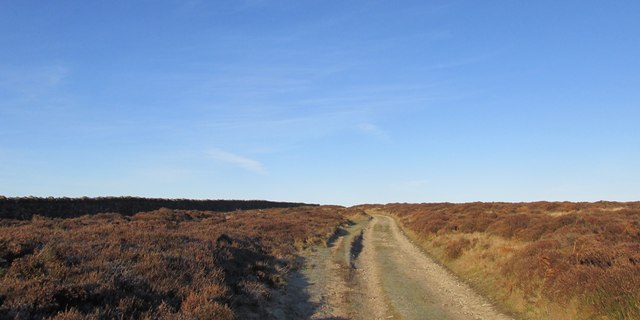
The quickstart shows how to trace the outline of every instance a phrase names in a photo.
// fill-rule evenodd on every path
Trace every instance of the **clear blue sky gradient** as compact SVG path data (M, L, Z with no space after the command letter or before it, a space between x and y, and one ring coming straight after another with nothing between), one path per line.
M0 1L0 193L9 196L145 196L149 197L263 199L350 205L362 203L567 200L580 201L640 199L640 1L182 1Z

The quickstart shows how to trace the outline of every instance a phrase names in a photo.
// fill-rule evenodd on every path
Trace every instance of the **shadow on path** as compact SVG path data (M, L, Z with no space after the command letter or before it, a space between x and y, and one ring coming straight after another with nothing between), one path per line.
M322 302L313 302L309 293L310 282L297 266L304 266L306 258L298 256L294 261L287 261L277 258L266 252L252 239L238 239L224 234L217 239L215 257L217 263L224 271L224 282L233 292L233 298L229 302L231 307L240 319L311 319L321 306ZM317 316L313 319L341 319L339 318L319 318ZM283 272L290 267L295 268L287 273Z
M326 301L312 301L310 290L312 284L306 275L299 270L290 272L287 279L288 283L286 287L276 292L273 298L274 306L271 315L271 319L301 319L334 320L346 320L347 318L327 316L318 316L320 310ZM302 266L306 261L304 257L299 257Z
M350 262L351 268L355 269L356 267L355 261L357 260L359 256L363 249L363 237L364 233L362 229L359 234L353 239L350 250Z

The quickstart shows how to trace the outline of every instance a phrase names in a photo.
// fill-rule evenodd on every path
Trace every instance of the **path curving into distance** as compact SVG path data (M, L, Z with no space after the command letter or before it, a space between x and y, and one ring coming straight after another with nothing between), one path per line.
M273 316L279 319L456 319L512 319L500 313L484 298L480 296L425 254L403 234L393 218L382 214L372 214L369 219L358 220L354 225L342 229L327 247L317 248L308 253L303 270L290 278L289 289L275 299L280 304Z

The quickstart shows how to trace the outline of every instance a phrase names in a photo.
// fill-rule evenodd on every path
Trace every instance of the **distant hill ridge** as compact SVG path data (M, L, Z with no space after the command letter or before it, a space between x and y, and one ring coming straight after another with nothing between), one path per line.
M285 202L278 202L259 200L205 200L126 197L69 198L65 197L59 198L50 197L46 198L34 197L6 197L0 196L0 218L11 219L30 220L33 215L37 215L55 218L71 218L89 214L106 213L119 213L123 215L132 215L139 212L156 210L162 208L185 210L218 211L227 211L274 208L283 208L316 205L312 204Z

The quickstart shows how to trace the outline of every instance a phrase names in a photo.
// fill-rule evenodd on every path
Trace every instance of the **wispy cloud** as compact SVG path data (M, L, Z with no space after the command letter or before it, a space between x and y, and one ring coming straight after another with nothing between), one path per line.
M390 141L390 137L388 133L377 126L373 124L369 123L362 123L358 125L357 129L363 134L371 136L382 141L386 142Z
M267 172L263 165L259 161L252 159L219 149L213 149L209 151L209 154L213 159L233 165L258 174L265 175L267 174Z
M11 89L18 91L29 91L47 89L55 87L63 83L69 73L68 68L62 65L51 65L49 66L26 68L21 68L4 66L0 66L0 71L2 71L2 76L0 76L0 87Z
M442 62L428 66L426 66L425 71L429 71L447 69L458 68L481 63L496 57L501 53L496 51L494 52L489 52L482 54L460 58L456 60L453 60Z
M0 112L9 113L19 113L30 112L34 110L41 112L47 109L52 109L64 102L68 102L69 97L64 89L69 73L69 69L62 65L55 65L36 67L19 67L4 65L0 65L0 92L3 92L3 102L7 105Z

